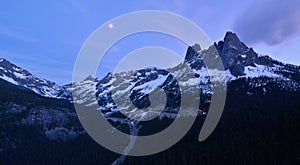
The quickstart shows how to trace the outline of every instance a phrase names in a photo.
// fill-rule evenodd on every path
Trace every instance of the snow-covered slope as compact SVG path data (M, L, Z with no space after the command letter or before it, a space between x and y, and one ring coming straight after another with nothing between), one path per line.
M39 78L33 75L26 70L19 67L2 58L0 60L0 78L1 78L13 84L22 86L31 90L38 94L39 94L43 96L55 98L66 98L68 94L69 93L65 93L66 88L64 86L60 86L55 83L54 82Z

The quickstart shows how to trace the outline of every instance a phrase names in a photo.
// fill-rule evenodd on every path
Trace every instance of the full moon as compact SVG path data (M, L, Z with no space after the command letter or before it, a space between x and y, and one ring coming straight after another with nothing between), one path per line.
M108 26L111 30L114 26L111 22Z

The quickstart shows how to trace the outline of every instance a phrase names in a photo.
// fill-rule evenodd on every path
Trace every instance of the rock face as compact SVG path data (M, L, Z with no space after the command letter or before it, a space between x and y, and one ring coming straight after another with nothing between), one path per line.
M185 61L190 64L191 68L199 70L206 65L202 62L204 58L209 59L206 61L214 61L213 58L217 52L222 61L225 70L229 70L234 77L245 76L247 75L247 68L252 67L257 67L258 65L270 68L277 66L280 71L280 67L284 67L288 66L267 56L259 56L253 49L248 47L242 42L241 42L236 34L231 32L227 32L223 40L216 43L207 50L202 50L198 48L200 47L195 45L188 47L186 56ZM211 63L210 66L214 66ZM296 67L298 66L293 66Z
M190 64L193 69L199 69L205 65L202 61L205 57L207 61L214 61L215 56L219 56L223 64L225 70L229 69L231 73L235 76L240 76L244 75L244 66L251 66L255 67L254 63L258 60L258 55L252 48L248 48L245 44L240 41L236 34L231 32L227 32L223 41L216 43L207 50L201 50L199 45L196 45L188 47L186 56L185 60ZM214 66L213 62L210 66Z
M225 69L230 68L235 66L233 65L241 64L244 66L255 66L254 64L258 56L256 52L251 48L248 48L245 44L240 41L236 34L235 34L231 32L227 32L224 41L220 41L216 46L219 53L222 59Z

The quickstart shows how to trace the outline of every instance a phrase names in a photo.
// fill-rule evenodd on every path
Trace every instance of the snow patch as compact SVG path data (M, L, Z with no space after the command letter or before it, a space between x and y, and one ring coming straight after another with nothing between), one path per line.
M14 67L12 68L16 71L21 71L22 69Z
M147 82L135 88L134 89L134 90L138 90L141 89L141 92L147 94L154 90L157 87L163 84L166 80L169 75L163 75L165 76L159 75L157 79Z
M16 72L12 73L17 77L21 79L25 79L27 77L21 73Z
M256 63L256 67L250 66L245 67L245 71L243 72L247 75L241 77L248 77L252 78L265 76L268 77L274 77L272 78L280 77L280 75L274 73L274 68L265 66L263 65L257 65Z
M7 75L4 75L0 76L0 78L1 78L13 84L18 85L18 82L11 78L6 76Z

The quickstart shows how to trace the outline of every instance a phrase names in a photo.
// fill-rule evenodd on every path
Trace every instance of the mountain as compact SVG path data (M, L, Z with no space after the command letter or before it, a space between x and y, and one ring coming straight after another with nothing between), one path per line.
M97 98L97 103L94 99L94 104L98 104L103 113L109 116L120 116L120 110L133 102L136 108L127 115L140 119L148 115L158 115L170 117L175 117L177 112L175 109L179 106L178 98L180 98L179 85L188 90L191 86L199 86L201 95L202 103L209 104L212 91L208 69L214 70L218 67L214 62L215 54L219 53L222 62L225 70L227 85L234 83L238 81L245 80L248 87L246 93L251 96L254 91L258 90L265 94L272 92L269 84L273 84L274 88L294 92L300 90L300 67L295 65L285 64L269 57L265 55L260 55L240 41L236 34L231 32L227 32L223 41L214 44L206 50L202 50L200 46L196 44L187 48L187 52L185 58L185 62L190 66L194 76L186 75L188 68L184 67L184 64L179 64L172 68L163 69L151 68L143 69L136 71L132 71L112 74L110 73L101 80L95 79L93 88L88 87L92 83L90 79L86 81L87 87L83 83L77 87L87 90L86 94L74 92L75 94L89 100L93 100L87 94L96 94ZM154 110L150 114L138 109L150 107L149 94L155 90L158 86L166 92L168 100L165 114ZM209 65L213 68L207 68L202 59L213 62ZM201 115L207 113L207 108L198 108ZM113 100L123 100L119 108ZM158 94L155 98L162 100L163 96ZM83 99L73 100L84 104ZM125 97L130 97L130 100L124 101ZM182 116L189 115L187 110ZM169 72L176 73L175 77ZM176 79L182 80L177 83ZM90 101L85 104L91 104Z
M119 73L109 73L102 79L88 77L82 81L60 86L50 81L39 78L4 59L0 59L0 164L39 164L45 162L80 164L86 163L93 164L110 164L121 160L125 164L159 164L163 160L165 164L293 164L300 164L300 150L299 135L300 129L300 67L280 62L268 56L259 54L242 42L237 35L231 32L227 32L224 39L216 43L206 50L201 48L199 44L188 46L184 61L191 67L187 67L182 63L171 68L161 69L154 67ZM129 134L132 129L138 130L137 135L144 136L159 132L171 124L176 117L187 118L193 114L190 110L184 107L182 112L178 114L178 108L181 104L180 99L182 90L192 94L197 93L191 89L196 86L200 89L200 105L195 123L186 136L171 148L161 153L143 157L123 157L107 150L95 143L84 130L78 120L73 104L82 104L86 106L97 105L100 111L115 128ZM204 120L208 111L213 92L208 71L221 69L214 63L218 53L225 69L227 88L227 95L223 115L217 127L213 133L206 141L200 143L197 139ZM152 106L153 98L162 102L165 106L161 113L161 104ZM134 107L127 112L125 107L132 103ZM205 66L204 59L212 62L209 67ZM152 119L148 121L136 122L128 118L143 120ZM219 75L214 75L217 81Z
M299 81L299 71L300 67L298 66L283 63L273 59L266 55L259 55L251 48L247 47L244 43L240 41L236 34L231 32L227 32L223 41L216 43L207 50L201 50L200 46L196 44L193 46L189 46L186 54L185 61L190 64L191 67L197 71L198 71L206 67L205 66L202 60L204 58L211 58L211 54L213 54L215 49L217 50L226 71L230 71L226 75L232 78L230 80L239 78L248 77L252 78L257 77L262 77L264 76L272 78L281 78L287 80L295 81Z
M28 71L17 66L2 58L0 60L0 78L9 82L16 85L22 86L29 89L42 96L44 96L54 98L61 98L61 99L65 98L70 99L68 98L67 97L66 90L67 86L60 86L55 83L54 82L39 78L33 75L29 72Z

